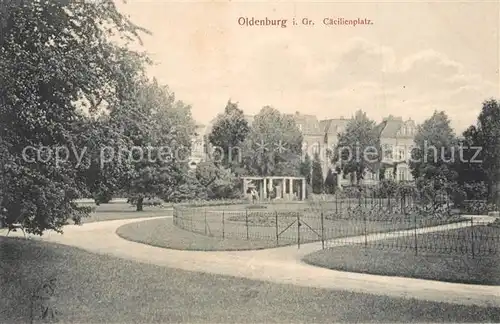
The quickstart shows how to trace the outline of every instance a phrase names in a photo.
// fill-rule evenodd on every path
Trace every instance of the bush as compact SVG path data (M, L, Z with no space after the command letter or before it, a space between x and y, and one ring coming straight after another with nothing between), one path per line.
M247 208L245 209L267 209L267 206L263 205L250 205L245 207Z
M101 191L99 192L98 192L93 195L93 199L95 200L96 205L100 205L102 203L109 203L112 199L113 197L111 192L109 191Z
M380 182L379 186L375 189L375 193L374 194L375 198L386 198L395 196L397 191L398 186L397 186L396 182L390 179L385 179Z
M467 198L465 199L470 200L486 200L488 195L488 191L487 186L484 182L475 182L473 183L465 183L461 185L462 190L465 192Z
M341 192L339 194L339 198L347 198L352 199L356 198L356 199L360 197L360 187L354 186L345 186L347 187L343 187Z
M462 211L465 213L469 214L478 215L487 214L489 208L493 207L488 205L486 200L465 200L462 205Z
M164 202L162 199L154 197L155 198L144 198L143 202L143 206L150 206L148 207L155 206L161 206L165 203ZM132 197L128 199L127 202L134 206L136 206L138 201L138 198L134 197Z
M192 200L184 201L182 203L176 204L180 207L209 207L214 206L235 205L240 205L244 204L244 205L248 204L248 200L238 199L227 199L209 200L196 199Z

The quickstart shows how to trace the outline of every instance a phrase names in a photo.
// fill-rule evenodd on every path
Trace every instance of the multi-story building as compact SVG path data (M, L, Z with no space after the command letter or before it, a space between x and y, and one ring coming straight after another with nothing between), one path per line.
M409 166L409 161L414 144L414 137L416 133L417 127L414 121L410 119L405 121L402 117L395 117L391 115L384 119L378 126L382 151L382 158L381 162L366 170L363 181L366 184L377 184L380 180L380 169L384 170L384 178L398 181L413 181ZM317 153L322 163L323 175L325 179L329 169L336 173L336 168L331 162L331 158L338 143L339 135L344 132L350 119L343 118L319 120L315 115L302 114L297 112L290 115L294 120L303 136L303 159L307 153L313 159ZM199 162L208 159L208 153L212 151L208 142L208 136L212 130L216 117L206 126L198 124L196 135L193 139L193 146L190 164L194 169ZM338 174L338 186L350 185L356 180L352 175ZM251 126L254 116L244 115Z
M400 117L389 116L382 121L377 127L380 134L380 139L382 150L382 162L366 169L363 181L366 184L377 184L380 180L380 169L384 169L384 177L387 179L393 179L396 181L411 181L413 180L409 167L409 160L414 144L414 138L416 131L416 125L414 121L410 119L405 121ZM343 118L335 119L318 120L315 115L304 115L297 112L293 117L303 135L303 154L309 154L312 158L317 152L321 157L323 173L325 178L329 169L336 173L335 167L331 163L331 155L336 148L340 134L344 131L350 119ZM351 185L355 180L355 176L351 174L338 174L339 186Z
M385 168L385 178L397 181L414 181L409 167L409 161L411 157L411 153L414 148L414 139L417 129L417 127L414 121L410 119L405 121L400 117L389 116L382 121L383 128L381 132L380 139L382 150L382 164Z
M336 119L318 120L316 116L312 115L306 115L296 112L294 115L290 115L294 120L302 134L303 138L303 147L302 151L303 157L307 154L313 159L316 154L318 154L322 163L323 176L326 177L328 170L332 168L331 160L332 154L338 142L338 135L343 132L349 120L344 118Z
M202 124L197 124L195 129L195 133L192 139L191 150L191 155L189 159L189 164L190 168L195 169L199 163L204 161L207 159L206 152L206 138L205 134L206 130L206 126Z

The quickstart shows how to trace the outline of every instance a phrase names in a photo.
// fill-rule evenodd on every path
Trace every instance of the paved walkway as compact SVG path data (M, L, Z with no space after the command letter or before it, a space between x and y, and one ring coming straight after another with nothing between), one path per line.
M343 290L395 297L406 297L438 302L444 302L458 304L500 307L500 286L485 286L450 283L435 281L344 272L321 268L302 263L301 258L305 255L321 249L321 242L301 245L300 250L293 246L254 251L207 252L171 250L128 241L117 236L115 232L118 227L129 223L148 220L149 218L132 219L89 223L82 226L69 225L65 227L63 236L54 232L49 232L40 239L77 247L94 253L105 254L146 263L192 271L233 276L284 284L290 284L307 287ZM452 227L466 226L470 223L437 226L430 228L419 229L420 233L446 230ZM350 242L364 240L364 236L326 242L329 246L346 244ZM375 234L367 237L371 241L383 238ZM400 235L406 231L393 232L393 235Z

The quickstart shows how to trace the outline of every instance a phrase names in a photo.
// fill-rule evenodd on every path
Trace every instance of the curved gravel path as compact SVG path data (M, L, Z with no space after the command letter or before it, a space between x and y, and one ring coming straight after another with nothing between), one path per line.
M72 246L96 253L106 254L150 264L192 271L241 277L256 280L310 287L341 290L394 297L409 297L424 300L457 304L500 307L500 286L485 286L461 284L397 277L391 277L336 271L312 266L300 261L305 255L321 249L321 242L301 245L299 250L296 245L265 250L212 252L171 250L128 241L119 237L116 233L117 228L128 223L148 220L146 218L87 223L82 226L70 225L64 227L64 234L49 232L39 239ZM418 230L422 232L442 231L448 229L446 225ZM381 238L374 235L369 237L370 241ZM334 241L327 242L329 246L338 244ZM347 240L342 238L342 244L346 244ZM362 238L354 237L353 242Z

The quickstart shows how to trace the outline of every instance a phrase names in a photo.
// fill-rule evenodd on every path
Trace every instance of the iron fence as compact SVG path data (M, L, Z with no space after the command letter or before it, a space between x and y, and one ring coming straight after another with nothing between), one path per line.
M274 242L278 246L316 242L321 242L322 249L342 245L355 245L368 248L403 251L412 251L416 254L423 253L447 254L452 253L468 255L472 257L492 255L497 255L500 249L500 223L489 217L465 217L446 204L441 203L430 206L423 206L410 196L385 198L379 197L337 198L333 200L299 204L265 204L261 206L251 205L241 209L218 207L189 207L183 206L175 207L173 220L175 225L183 229L200 234L223 239L264 240Z

